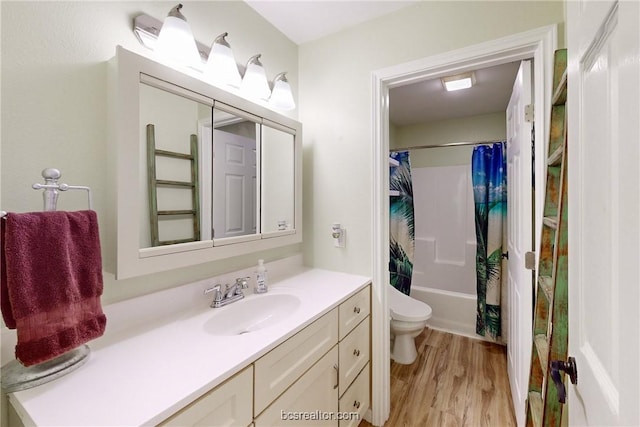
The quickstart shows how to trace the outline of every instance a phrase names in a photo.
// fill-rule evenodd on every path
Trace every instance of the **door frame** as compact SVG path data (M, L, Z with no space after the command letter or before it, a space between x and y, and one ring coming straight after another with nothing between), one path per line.
M386 286L389 282L388 262L389 220L389 200L388 195L389 181L388 164L389 142L389 89L396 87L480 68L526 59L533 59L535 134L535 158L545 160L553 71L553 54L557 46L557 25L554 24L417 60L373 71L372 76L372 199L373 203L372 216L372 350L372 405L371 420L374 425L381 425L388 419L390 411L390 374L389 317ZM545 170L543 160L536 163L535 173L537 188L544 188ZM540 220L544 194L536 194L536 242L538 241Z

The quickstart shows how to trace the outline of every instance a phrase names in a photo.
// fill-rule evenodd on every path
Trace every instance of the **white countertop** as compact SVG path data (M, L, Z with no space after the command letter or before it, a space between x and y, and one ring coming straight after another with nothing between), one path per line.
M109 322L104 336L89 343L92 351L88 361L74 372L49 383L9 395L10 401L25 423L44 426L136 426L157 424L199 397L272 349L370 283L370 279L365 277L316 269L302 269L300 273L270 284L268 294L285 293L297 295L301 301L300 306L284 321L259 331L235 336L213 336L204 330L203 325L215 312L232 306L214 309L208 308L211 298L202 296L202 292L210 283L201 282L104 307ZM143 321L133 312L143 304L156 304L155 316L147 317ZM188 305L178 302L179 310L168 310L177 294L189 293ZM246 299L264 296L249 293Z

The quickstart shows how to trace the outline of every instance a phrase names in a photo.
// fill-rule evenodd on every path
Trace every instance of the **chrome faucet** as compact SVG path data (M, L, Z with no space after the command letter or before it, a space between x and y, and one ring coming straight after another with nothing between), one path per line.
M241 278L237 278L234 284L230 286L226 283L224 293L221 289L221 285L219 284L204 291L205 294L214 293L214 298L210 306L212 308L218 308L239 300L245 297L242 290L248 288L248 283L249 277L245 277Z

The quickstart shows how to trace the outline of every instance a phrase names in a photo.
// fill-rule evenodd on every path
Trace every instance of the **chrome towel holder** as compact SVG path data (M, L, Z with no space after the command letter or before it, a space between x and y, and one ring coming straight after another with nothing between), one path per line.
M78 190L83 190L87 192L89 210L93 210L93 204L91 188L87 186L83 186L69 185L65 183L58 184L58 181L61 177L61 173L58 169L52 168L47 168L42 170L41 174L45 181L45 184L35 183L31 187L36 190L43 189L43 211L57 211L57 202L59 191ZM5 218L7 214L3 209L0 213L0 218Z
M45 168L41 174L45 181L45 184L35 183L32 186L33 189L44 189L43 193L44 209L46 211L55 211L57 207L58 190L60 191L77 190L83 190L87 191L89 209L93 210L92 196L90 187L84 186L74 186L64 183L58 184L58 181L61 177L61 173L58 169L52 168Z

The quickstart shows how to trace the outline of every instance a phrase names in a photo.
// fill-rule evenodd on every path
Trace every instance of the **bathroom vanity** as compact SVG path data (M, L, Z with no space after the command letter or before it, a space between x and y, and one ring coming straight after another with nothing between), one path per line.
M105 336L91 343L92 353L89 361L76 371L54 381L31 389L9 394L9 401L15 413L10 425L119 426L160 425L204 425L265 426L291 425L356 426L370 406L370 280L366 277L315 269L300 268L295 274L273 281L267 294L248 294L244 299L221 308L211 309L209 296L203 295L204 290L213 285L211 279L106 306L110 326ZM228 323L245 303L259 307L263 303L281 308L283 312L273 312L274 322L268 321L262 326L235 321ZM239 276L247 274L241 271L233 273Z

